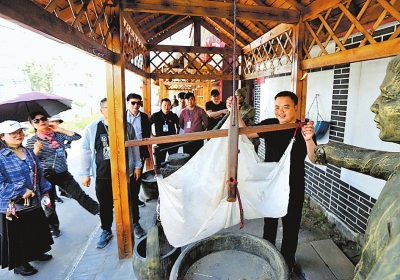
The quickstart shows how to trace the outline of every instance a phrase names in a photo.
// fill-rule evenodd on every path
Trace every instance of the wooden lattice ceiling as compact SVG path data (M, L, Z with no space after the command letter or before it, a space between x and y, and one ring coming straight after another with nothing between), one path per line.
M120 23L116 14L121 13L123 17L123 39L126 68L143 76L155 78L194 78L205 75L207 79L229 79L235 64L241 63L242 69L241 78L247 79L290 71L294 52L293 37L293 27L300 23L304 25L301 41L302 68L307 69L330 65L340 62L350 62L391 55L400 52L399 47L392 47L399 44L400 0L236 0L236 43L238 54L244 56L240 61L231 54L234 43L233 21L234 7L233 0L63 0L0 0L0 16L13 20L82 49L107 61L114 62L116 58L115 52L110 48L112 29L119 29ZM159 43L187 26L192 26L194 48L162 48ZM199 48L204 38L200 38L200 27L205 28L225 43L225 50L215 50L215 48ZM381 38L375 35L380 27L394 22L395 29L389 38ZM368 46L390 40L393 44L386 44L383 48L389 48L393 52L377 53L375 49ZM361 47L370 47L362 54L356 51L338 58L337 54ZM350 38L356 31L362 35L362 41L356 45L352 44Z

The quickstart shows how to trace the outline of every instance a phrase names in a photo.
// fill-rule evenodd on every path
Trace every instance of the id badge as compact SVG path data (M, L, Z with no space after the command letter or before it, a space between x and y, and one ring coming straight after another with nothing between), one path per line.
M169 125L165 124L163 126L163 132L168 132L168 126Z
M186 127L187 128L191 128L191 121L188 121Z
M105 160L109 160L110 158L110 147L104 147L103 150L103 159Z

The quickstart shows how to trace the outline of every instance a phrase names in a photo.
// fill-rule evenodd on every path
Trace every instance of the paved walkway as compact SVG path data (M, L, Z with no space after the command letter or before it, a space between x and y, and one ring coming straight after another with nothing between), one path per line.
M133 272L132 263L132 259L128 259L118 260L117 245L115 236L114 236L109 245L102 249L95 248L96 244L100 237L101 229L99 228L90 238L88 241L87 247L80 259L75 268L72 269L67 279L74 280L133 280L137 279ZM147 231L153 221L153 217L156 212L156 201L151 201L147 202L145 207L140 208L140 222L143 228ZM262 236L262 230L263 220L260 219L245 221L245 227L240 232L243 233L249 233L258 236ZM239 227L239 225L226 229L221 232L239 232ZM115 235L115 228L113 230Z
M114 224L113 232L114 237L106 247L102 249L97 249L96 244L100 237L102 231L100 227L91 237L89 241L86 249L77 265L71 272L67 279L74 280L133 280L137 279L133 272L132 263L132 259L127 259L119 260L115 228L115 222ZM152 222L153 217L156 212L156 200L147 202L145 207L140 208L140 223L146 231L146 233Z
M100 237L101 231L99 227L90 237L83 253L76 265L71 270L66 279L77 280L133 280L138 279L133 272L132 259L127 259L119 260L118 258L116 237L114 237L108 245L102 249L95 248L96 244ZM153 200L146 203L145 207L140 208L140 223L147 233L149 227L153 223L154 215L156 212L156 201ZM240 233L247 233L261 237L263 228L263 219L245 220L245 226ZM315 236L311 231L300 230L299 237L299 248L303 245L308 245L314 241L321 239L319 236ZM280 223L279 225L276 244L279 250L282 240L282 227ZM239 224L230 228L222 230L221 232L239 232ZM304 280L305 278L301 275L294 275L291 280ZM322 275L318 273L316 277L306 278L309 279L322 279ZM302 270L301 274L306 275L306 271ZM299 257L301 252L298 248ZM351 278L339 278L342 279L352 279ZM302 261L299 265L303 266ZM113 230L115 236L115 227Z

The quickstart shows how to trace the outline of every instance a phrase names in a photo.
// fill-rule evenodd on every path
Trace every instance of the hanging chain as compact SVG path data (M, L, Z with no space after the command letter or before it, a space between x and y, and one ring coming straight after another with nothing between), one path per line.
M317 117L317 121L318 121L320 117L322 121L323 119L319 112L318 102L318 98L319 94L316 94L314 99L313 100L313 101L310 106L306 114L306 118L309 118L309 113L311 109L314 104L315 103L316 103Z
M233 62L232 67L233 65L232 78L233 82L232 91L232 111L233 117L236 113L237 108L236 103L237 101L235 96L236 86L236 46L237 48L236 40L237 36L236 29L236 25L237 9L236 0L234 0L234 6L233 25L234 23L233 29L233 33L234 37L233 42ZM236 126L235 119L235 118L232 118L232 126Z

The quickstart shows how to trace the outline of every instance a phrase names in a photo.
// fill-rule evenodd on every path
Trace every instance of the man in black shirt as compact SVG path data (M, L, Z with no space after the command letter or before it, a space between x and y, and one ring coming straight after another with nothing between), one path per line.
M163 136L179 134L179 119L177 115L171 111L171 102L168 98L164 98L161 102L161 110L151 115L149 119L151 125L154 124L155 126L155 136ZM159 168L161 165L161 163L165 161L166 157L167 150L162 150L177 145L177 143L170 143L166 144L158 144L159 149L164 151L159 151L156 155L156 164ZM178 147L168 149L168 155L173 154L178 152Z
M316 143L316 138L314 134L314 122L310 121L299 128L269 132L248 134L248 138L260 137L265 139L265 162L278 162L283 155L291 139L295 139L291 152L291 160L289 180L290 190L287 214L282 218L283 230L283 237L282 241L281 252L289 268L289 272L293 270L300 226L305 189L305 166L304 162L306 154L312 160ZM296 117L296 113L298 109L298 98L293 92L287 91L283 91L278 93L275 97L274 113L276 118L266 119L256 125L300 123ZM263 238L275 245L278 222L278 218L264 218L264 229ZM245 125L239 113L238 115L240 128L245 126ZM229 109L231 106L231 96L226 102Z
M226 103L221 101L220 100L220 94L218 90L214 88L211 92L211 101L207 102L205 106L206 106L206 112L208 116L208 130L212 130L219 122L228 111L226 107Z

